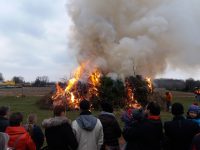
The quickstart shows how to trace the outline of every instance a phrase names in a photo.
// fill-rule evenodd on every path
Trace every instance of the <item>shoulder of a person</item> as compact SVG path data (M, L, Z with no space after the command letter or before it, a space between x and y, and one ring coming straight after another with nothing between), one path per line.
M72 126L74 126L78 125L77 121L75 120L72 121Z
M101 126L102 128L102 124L100 120L100 119L97 118L97 122L98 126Z

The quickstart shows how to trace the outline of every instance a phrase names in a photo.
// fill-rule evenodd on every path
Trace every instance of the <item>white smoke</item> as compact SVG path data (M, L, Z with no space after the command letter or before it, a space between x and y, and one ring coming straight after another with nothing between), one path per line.
M122 76L133 75L133 69L138 74L154 77L164 71L168 65L175 67L187 69L193 67L199 67L200 42L199 43L200 35L200 0L71 0L67 6L68 13L72 20L73 24L71 43L77 55L78 62L81 63L89 60L92 64L100 68L105 72L113 72Z

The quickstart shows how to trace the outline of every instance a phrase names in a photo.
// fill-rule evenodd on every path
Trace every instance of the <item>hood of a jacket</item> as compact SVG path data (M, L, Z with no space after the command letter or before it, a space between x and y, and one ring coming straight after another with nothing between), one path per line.
M63 116L57 116L52 118L46 119L42 122L42 126L45 128L47 128L61 125L65 123L70 123L69 119L67 117Z
M5 132L10 135L13 135L22 134L26 133L26 131L24 127L20 126L11 126L7 127Z
M107 112L103 111L102 112L101 110L100 115L107 115L115 117L116 116L112 113Z
M97 122L97 118L92 115L80 115L76 120L80 128L81 128L88 131L92 131L95 127Z

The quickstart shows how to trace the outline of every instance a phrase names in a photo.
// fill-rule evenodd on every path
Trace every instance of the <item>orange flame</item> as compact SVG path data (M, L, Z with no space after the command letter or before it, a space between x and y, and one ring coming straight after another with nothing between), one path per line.
M65 89L66 94L67 93L70 92L71 88L75 85L82 75L84 70L85 70L86 64L84 63L82 63L76 70L74 74L74 77L73 78L69 80L68 85Z
M89 78L90 87L89 90L89 96L90 98L93 94L94 95L98 96L99 95L98 90L99 85L100 87L100 82L101 72L97 69L95 69L91 74Z
M88 96L88 98L92 97L94 95L98 96L98 88L100 84L100 82L101 72L97 69L93 69L95 70L91 72L86 69L87 65L88 67L88 62L84 63L83 63L76 69L72 78L68 80L68 83L65 89L63 89L58 85L60 84L56 84L56 92L52 97L53 100L57 101L61 97L62 99L65 98L67 103L70 107L75 109L78 108L78 105L81 100L86 95L81 95L78 90L77 88L77 84L79 80L86 76L87 78L88 76L88 82L89 86L87 90Z
M71 94L71 102L74 103L75 99L75 97L73 93L69 93Z
M145 79L147 83L147 85L151 94L153 91L153 86L151 78L147 77Z
M64 94L64 90L60 87L58 83L56 83L56 92L52 97L53 100L57 100L58 98L63 96Z

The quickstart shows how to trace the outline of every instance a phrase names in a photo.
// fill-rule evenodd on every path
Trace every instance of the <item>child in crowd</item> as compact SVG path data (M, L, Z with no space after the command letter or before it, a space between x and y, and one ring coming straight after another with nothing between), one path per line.
M198 123L199 127L200 125L200 107L198 105L192 104L191 106L190 104L187 114L187 119L190 119L195 122Z
M41 129L37 124L37 115L35 114L31 114L28 116L27 123L25 126L26 131L27 130L30 135L36 146L36 150L41 150L39 149L43 146L44 140L44 135Z

